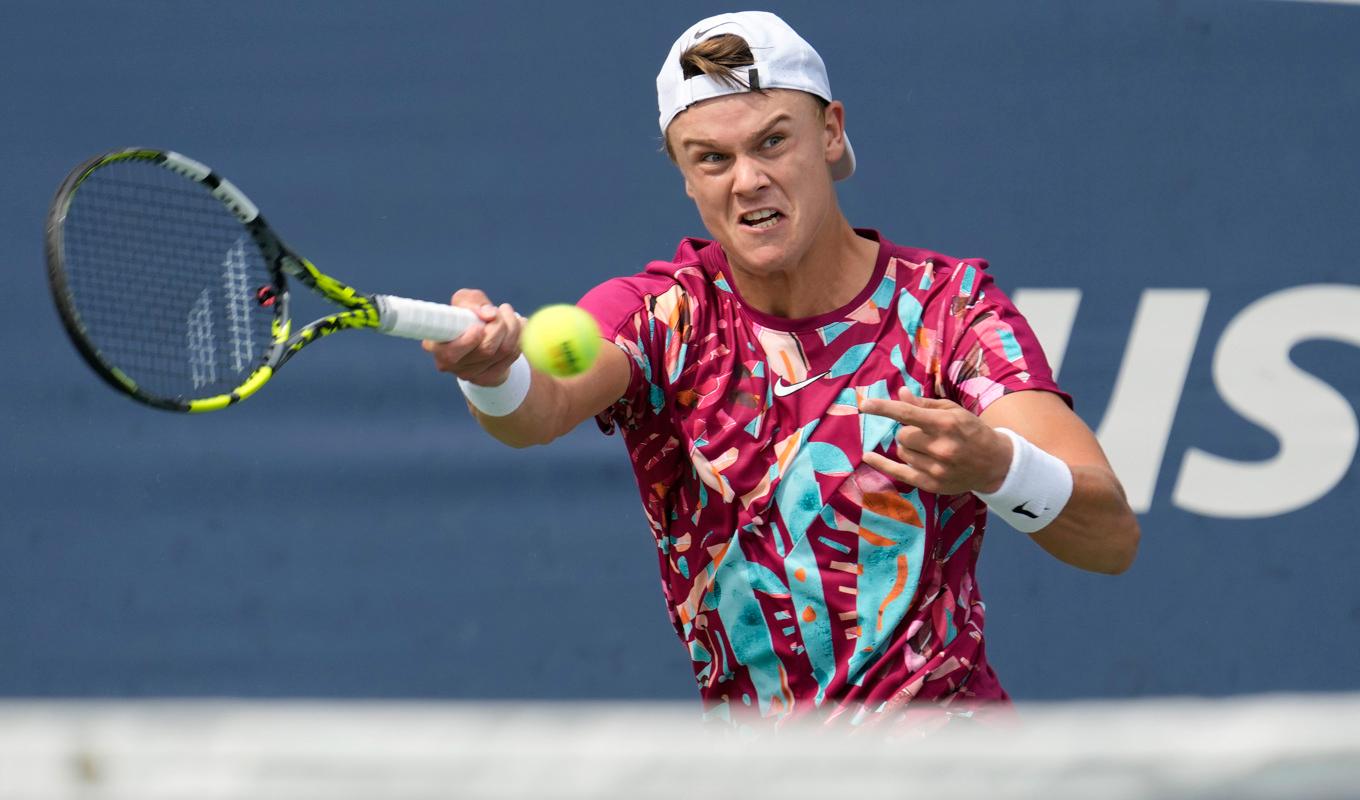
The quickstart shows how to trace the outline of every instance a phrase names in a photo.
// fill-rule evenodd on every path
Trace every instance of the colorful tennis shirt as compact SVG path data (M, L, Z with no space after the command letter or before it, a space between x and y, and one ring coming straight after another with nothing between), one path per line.
M861 462L868 450L891 455L898 422L857 411L864 398L893 398L903 385L919 396L948 398L977 414L1007 392L1058 389L1030 327L985 272L986 264L892 244L871 230L859 233L881 243L873 275L860 295L842 309L809 319L788 320L749 309L735 290L721 246L699 239L684 239L672 262L652 262L641 274L609 280L580 301L633 363L627 393L598 419L605 432L622 429L658 552L663 592L673 625L689 652L708 718L741 722L745 714L782 721L805 717L853 724L916 717L915 711L971 708L983 701L1009 700L984 656L983 606L973 577L988 515L975 495L939 496L900 484Z

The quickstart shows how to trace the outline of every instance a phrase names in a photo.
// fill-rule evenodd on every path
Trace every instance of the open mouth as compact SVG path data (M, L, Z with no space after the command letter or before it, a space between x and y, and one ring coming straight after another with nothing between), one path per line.
M740 219L741 224L757 230L761 230L770 228L777 224L784 216L775 209L762 209L743 214Z

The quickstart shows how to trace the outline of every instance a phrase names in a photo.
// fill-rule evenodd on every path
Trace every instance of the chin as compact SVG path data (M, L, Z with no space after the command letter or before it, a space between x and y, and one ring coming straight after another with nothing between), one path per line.
M757 247L725 247L729 261L735 269L739 266L743 271L761 274L772 274L786 270L791 260L785 248L765 245Z
M765 241L761 241L747 232L739 230L721 242L730 261L739 261L743 267L755 272L768 272L779 271L792 260L793 244L782 237L770 237Z

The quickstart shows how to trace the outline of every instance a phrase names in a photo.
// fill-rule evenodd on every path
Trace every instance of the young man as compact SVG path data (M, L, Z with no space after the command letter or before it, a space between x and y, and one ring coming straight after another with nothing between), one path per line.
M513 446L547 443L594 415L605 430L622 429L659 553L663 589L676 631L689 649L708 715L903 725L925 714L939 720L1008 698L985 658L982 605L973 575L990 508L1056 557L1083 569L1117 574L1129 566L1137 548L1139 527L1095 438L1068 406L1028 325L985 272L986 263L895 245L874 231L853 230L839 209L833 183L855 171L842 104L832 99L823 62L811 47L772 13L744 12L703 19L677 39L657 78L661 131L712 240L684 239L673 259L600 285L581 300L610 342L586 376L561 380L529 370L518 351L521 321L510 306L493 307L481 292L462 289L451 302L478 311L483 323L448 344L426 343L440 369L459 376L477 420L495 437Z

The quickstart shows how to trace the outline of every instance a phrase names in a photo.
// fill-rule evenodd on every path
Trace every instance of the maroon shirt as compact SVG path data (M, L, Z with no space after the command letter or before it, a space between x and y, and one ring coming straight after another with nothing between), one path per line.
M903 385L919 396L946 398L977 414L1005 393L1033 389L1060 392L1030 327L984 271L987 264L894 245L871 231L859 232L881 242L872 277L858 296L843 308L802 321L773 317L749 307L736 292L724 254L716 243L686 238L671 262L652 262L642 274L606 281L580 301L631 360L631 380L624 396L598 419L605 430L622 429L658 551L663 591L675 629L688 649L708 717L730 719L749 714L782 720L811 715L828 722L904 721L907 708L956 709L1008 698L985 658L984 609L973 577L988 514L975 495L940 496L900 484L861 462L865 451L892 455L897 422L857 410L864 398L893 398Z

